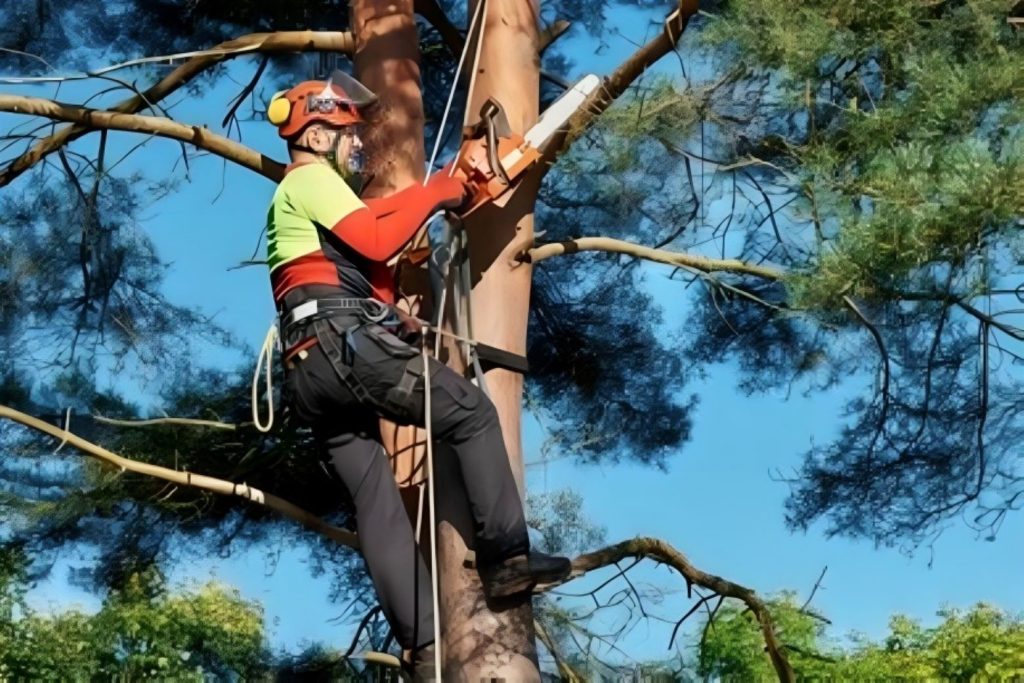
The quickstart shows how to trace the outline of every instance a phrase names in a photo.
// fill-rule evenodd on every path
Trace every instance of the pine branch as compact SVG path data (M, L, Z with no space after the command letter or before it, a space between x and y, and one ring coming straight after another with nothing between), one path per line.
M188 486L221 494L238 496L254 503L265 506L340 544L354 548L358 547L356 535L348 530L330 525L322 519L284 499L249 486L244 482L240 484L203 475L140 462L120 456L63 429L6 406L0 405L0 418L6 418L58 439L89 455L121 469L163 480L175 484Z
M646 558L672 567L683 577L689 587L694 585L711 590L717 595L742 601L756 618L761 630L767 652L780 680L786 683L795 681L795 674L784 652L785 647L778 639L773 621L766 604L750 589L718 576L707 573L693 566L683 554L664 541L653 538L640 537L579 556L572 561L573 571L572 578L576 578L594 570L611 566L626 558ZM545 592L555 585L539 587L534 592Z
M542 56L550 46L570 29L572 25L568 20L562 19L557 19L550 24L544 27L540 32L538 38L538 51Z
M451 54L457 59L463 49L464 37L458 28L454 26L436 0L414 0L414 11L431 25L438 33L448 48Z
M284 165L241 144L212 132L204 127L180 123L167 118L123 113L105 110L97 110L46 99L11 95L0 95L0 111L39 116L76 124L63 130L118 130L150 134L187 143L250 169L276 182L283 178ZM0 187L6 175L0 173Z
M553 256L589 251L620 253L655 262L688 268L706 273L715 272L728 272L753 276L768 280L780 281L785 275L784 271L731 259L716 259L695 255L648 247L616 239L604 237L584 237L576 239L550 243L537 246L520 255L519 261L529 263L537 263Z
M117 104L110 111L125 114L133 114L150 107L174 92L205 71L226 60L245 55L314 51L350 53L354 50L354 37L348 32L283 31L272 33L254 33L221 43L210 50L192 58L168 74L157 83L145 91ZM0 172L0 187L5 186L49 154L95 129L81 125L72 125L61 129L37 142L31 149L15 159Z
M547 158L552 161L563 152L602 114L652 65L674 49L686 28L690 18L698 11L698 0L679 0L677 9L666 17L663 30L653 39L636 51L615 70L590 97L570 120L565 134L554 137L545 152Z

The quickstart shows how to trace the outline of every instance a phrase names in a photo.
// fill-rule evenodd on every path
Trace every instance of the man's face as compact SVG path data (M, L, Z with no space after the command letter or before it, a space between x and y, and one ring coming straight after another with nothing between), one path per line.
M352 160L362 150L363 146L361 140L355 127L346 127L346 128L335 131L336 137L335 147L336 157L339 166L343 168L350 168Z
M355 127L351 126L340 128L331 128L324 126L314 126L309 129L308 146L317 152L326 155L333 153L339 169L349 169L354 156L361 152L363 146Z

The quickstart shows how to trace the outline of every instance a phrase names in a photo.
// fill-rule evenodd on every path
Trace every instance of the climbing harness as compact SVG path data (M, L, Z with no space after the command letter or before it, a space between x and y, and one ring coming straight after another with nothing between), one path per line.
M358 313L362 323L343 332L344 338L362 324L374 324L389 326L400 324L391 306L375 299L345 298L311 299L295 307L283 317L277 317L268 330L259 353L251 387L251 400L253 424L260 433L268 433L272 428L274 420L273 383L273 354L275 350L284 355L286 362L300 350L293 337L297 328L313 324L315 332L314 338L321 344L332 361L341 360L345 353L335 345L330 335L333 330L326 325L316 326L322 321L345 313ZM264 424L259 413L259 400L260 376L265 373L267 420ZM346 384L362 401L369 395L355 377L341 377Z

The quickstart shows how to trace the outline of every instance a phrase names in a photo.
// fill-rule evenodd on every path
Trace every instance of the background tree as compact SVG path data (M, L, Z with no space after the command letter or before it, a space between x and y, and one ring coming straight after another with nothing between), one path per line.
M205 680L205 676L259 678L269 670L270 659L263 630L263 615L259 606L242 598L236 591L214 584L181 593L170 593L158 570L152 568L128 577L118 589L109 593L98 613L86 614L73 610L49 614L36 612L23 600L29 583L28 560L15 550L5 550L0 563L0 675L6 680L41 679L72 680L93 680L100 676L118 680L171 677L177 680Z
M938 612L941 621L936 627L926 628L914 620L898 614L890 618L889 631L880 642L860 636L849 645L843 646L826 636L827 620L803 607L790 596L770 601L780 627L787 630L794 670L800 678L824 680L891 680L898 679L929 680L1011 679L1021 674L1024 663L1021 647L1024 642L1024 626L1018 616L1010 615L990 605L979 604L968 610L943 609ZM699 654L698 674L728 680L761 680L771 678L773 674L769 660L756 648L759 640L756 627L742 610L729 606L723 608L713 627L706 630L695 645Z

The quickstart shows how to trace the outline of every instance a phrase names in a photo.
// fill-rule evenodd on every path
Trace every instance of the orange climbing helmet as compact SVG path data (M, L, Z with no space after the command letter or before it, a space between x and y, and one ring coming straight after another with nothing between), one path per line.
M340 127L362 123L363 119L360 110L376 101L376 95L354 78L339 70L334 70L327 81L305 81L286 91L280 91L273 96L268 106L267 119L278 128L280 137L290 140L313 122L322 122L335 127Z

